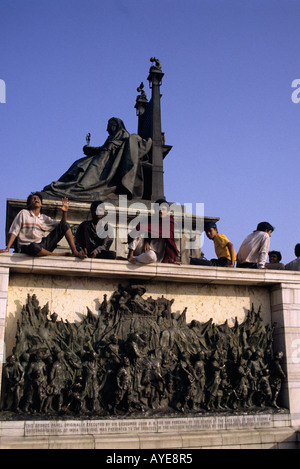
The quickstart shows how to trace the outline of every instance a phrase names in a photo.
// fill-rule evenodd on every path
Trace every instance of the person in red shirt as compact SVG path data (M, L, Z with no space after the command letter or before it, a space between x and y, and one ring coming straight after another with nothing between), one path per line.
M181 265L181 261L179 259L180 254L175 241L175 222L174 218L169 211L170 208L168 203L162 199L158 199L154 205L154 210L158 215L158 219L156 218L152 219L151 215L139 223L137 227L136 227L140 234L139 236L134 236L130 232L128 248L129 248L128 261L132 263L137 263L137 262L146 264L155 262L170 263Z

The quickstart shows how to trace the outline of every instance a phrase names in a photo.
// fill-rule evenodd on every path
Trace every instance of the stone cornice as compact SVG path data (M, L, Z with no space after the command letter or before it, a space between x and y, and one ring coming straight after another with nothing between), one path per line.
M2 253L0 257L0 271L7 268L12 272L27 273L43 275L77 276L92 277L132 279L166 281L185 283L201 283L205 284L234 285L271 286L282 284L300 285L300 272L279 270L262 269L262 270L199 266L189 265L179 265L157 263L148 265L132 264L122 260L110 260L88 259L82 260L71 257L30 257L22 254L10 253Z

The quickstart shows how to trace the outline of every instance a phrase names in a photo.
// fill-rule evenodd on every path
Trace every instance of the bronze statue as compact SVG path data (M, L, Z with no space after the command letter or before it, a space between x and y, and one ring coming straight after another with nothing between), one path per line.
M21 393L23 389L24 381L24 370L20 363L16 358L15 355L11 355L7 360L6 364L4 368L4 377L6 386L5 393L5 407L16 412L19 412L19 408Z
M86 201L98 200L111 194L123 194L128 196L128 198L142 198L144 189L143 174L141 166L141 161L149 152L151 148L152 142L151 138L144 139L135 133L130 135L121 119L113 117L109 119L107 127L108 137L102 146L98 147L90 147L90 133L86 138L87 144L82 148L85 156L75 161L67 171L59 178L57 182L53 182L45 187L42 192L46 198L66 196L71 200Z
M24 397L24 404L23 411L27 413L30 412L38 412L40 413L44 411L44 403L46 398L47 378L47 372L46 365L43 359L43 350L39 350L35 353L33 353L33 358L26 373L26 377L28 381L26 393Z
M117 409L121 404L123 409L127 412L131 412L132 386L132 382L130 362L127 356L124 356L123 360L123 364L122 364L117 372L116 377L116 388L114 396L114 400L112 408L112 413L116 415Z
M286 378L286 374L284 372L280 363L283 357L283 353L281 351L276 353L275 358L271 363L271 370L270 379L272 391L272 404L274 407L279 408L277 401L281 389L282 381Z
M53 364L50 371L49 376L49 382L46 389L47 396L44 407L44 410L46 413L54 410L53 405L53 399L56 398L57 400L57 406L56 408L59 413L62 409L63 399L63 391L65 387L65 383L66 377L64 361L64 354L62 351L58 351L56 355L56 359Z

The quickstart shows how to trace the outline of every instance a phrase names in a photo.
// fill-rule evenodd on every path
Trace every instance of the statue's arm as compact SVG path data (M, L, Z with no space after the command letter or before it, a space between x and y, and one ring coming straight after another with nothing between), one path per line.
M83 148L83 153L87 156L93 156L97 154L101 151L103 147L92 147L88 145L85 145Z

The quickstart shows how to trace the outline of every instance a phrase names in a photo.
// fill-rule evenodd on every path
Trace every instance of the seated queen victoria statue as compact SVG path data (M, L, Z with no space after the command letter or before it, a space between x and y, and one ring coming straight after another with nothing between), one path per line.
M136 198L142 198L144 189L142 162L151 149L152 142L151 138L145 139L136 134L129 134L122 120L114 117L109 119L107 127L108 137L102 146L98 147L94 147L90 146L90 133L87 137L87 144L82 148L85 156L75 161L67 171L55 182L53 182L45 187L42 192L45 198L54 198L67 197L71 200L82 201L88 201L95 200L115 194L122 194L127 195L129 199Z

